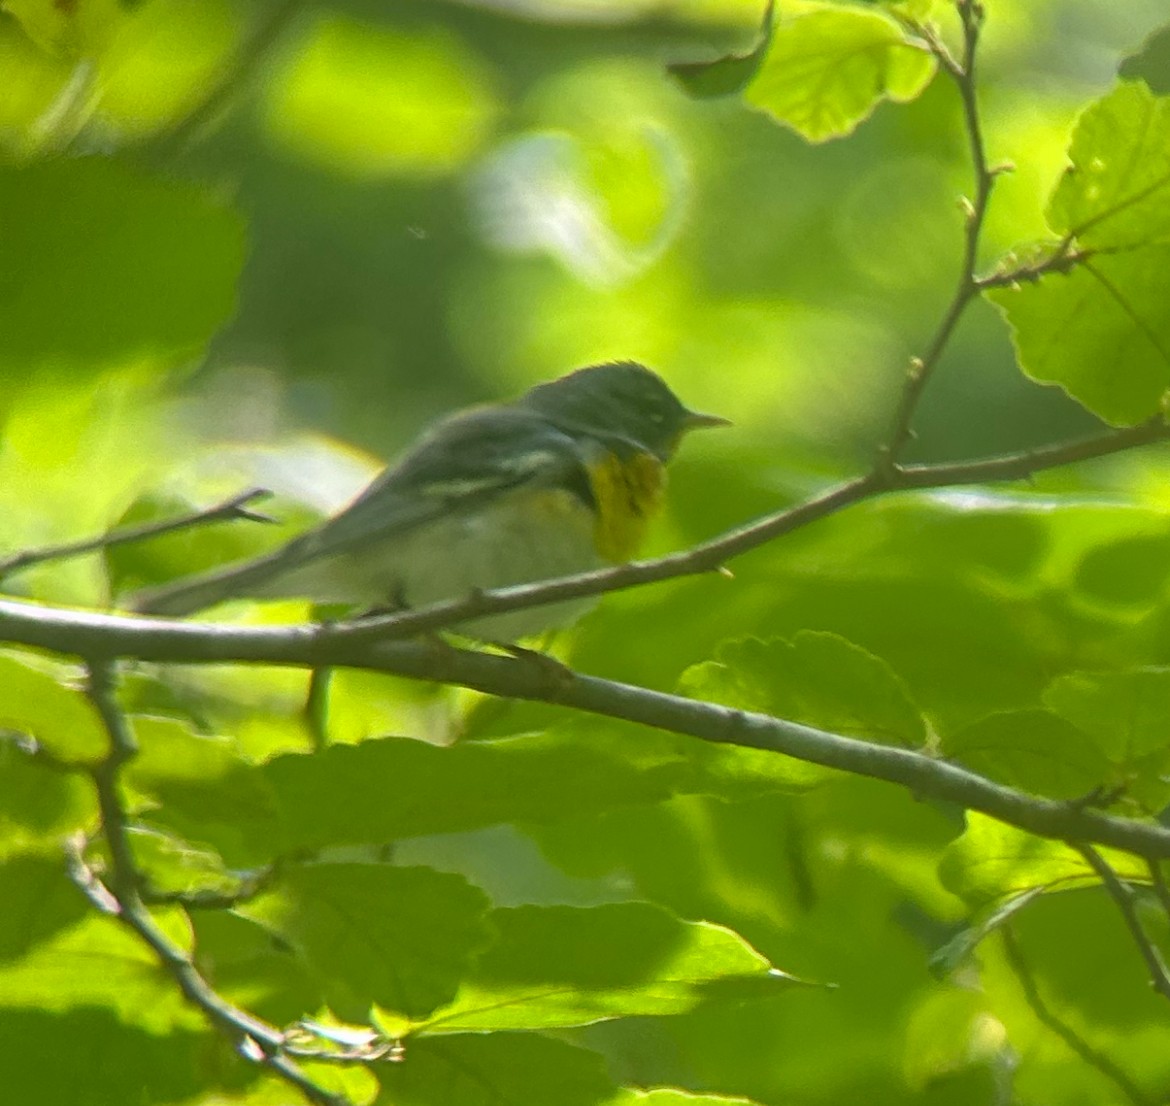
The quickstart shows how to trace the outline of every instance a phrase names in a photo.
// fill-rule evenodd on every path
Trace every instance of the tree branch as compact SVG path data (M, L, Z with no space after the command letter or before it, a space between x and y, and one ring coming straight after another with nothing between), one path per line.
M255 627L131 618L84 612L71 612L0 600L0 641L43 648L66 655L176 663L234 662L306 667L333 665L380 671L432 682L458 685L499 696L552 703L603 716L622 719L713 742L775 751L820 765L897 784L917 794L954 802L1045 838L1096 843L1151 858L1170 858L1170 829L1030 794L992 782L964 768L906 748L874 744L769 716L561 670L556 674L524 657L507 657L453 648L439 650L420 642L355 642L336 639L315 626Z
M1092 846L1082 841L1073 840L1069 843L1078 850L1097 875L1117 906L1147 967L1152 987L1165 998L1170 999L1170 976L1160 953L1145 931L1134 905L1132 890Z
M26 550L0 561L0 579L36 564L73 558L108 548L142 541L193 527L240 519L269 523L276 521L271 517L248 509L248 505L271 496L271 491L255 488L236 495L213 507L169 520L118 529L96 538Z
M91 772L97 792L103 835L110 853L110 875L104 884L84 861L80 844L74 841L66 849L71 876L94 906L123 923L153 951L163 969L170 975L185 998L204 1012L211 1022L233 1039L240 1054L267 1067L301 1092L314 1106L350 1106L348 1099L328 1091L313 1081L283 1051L283 1032L226 1001L214 991L198 971L189 957L165 935L142 900L139 889L142 882L130 846L127 816L119 793L122 768L138 753L135 739L115 698L113 664L103 652L102 659L88 661L89 678L87 692L102 721L109 740L109 753Z

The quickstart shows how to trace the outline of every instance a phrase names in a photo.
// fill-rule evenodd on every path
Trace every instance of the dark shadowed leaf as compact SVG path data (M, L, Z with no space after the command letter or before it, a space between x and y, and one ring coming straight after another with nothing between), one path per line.
M599 1054L559 1041L528 1033L496 1033L445 1036L408 1041L402 1063L384 1067L380 1073L383 1090L378 1106L503 1106L592 1106L606 1102L616 1090L605 1073L605 1063Z
M36 364L62 359L87 367L147 355L177 356L195 351L225 319L234 305L235 281L243 259L244 237L241 220L233 212L209 200L205 191L173 179L151 178L109 159L93 157L52 160L33 165L0 167L0 210L5 211L5 247L0 256L0 314L7 320L0 364L29 370Z
M242 914L265 925L298 950L321 980L335 1010L356 1021L366 1017L371 1002L413 1018L422 1017L452 998L473 954L488 941L486 896L458 876L425 868L398 868L376 864L317 864L290 869L276 886L240 908Z

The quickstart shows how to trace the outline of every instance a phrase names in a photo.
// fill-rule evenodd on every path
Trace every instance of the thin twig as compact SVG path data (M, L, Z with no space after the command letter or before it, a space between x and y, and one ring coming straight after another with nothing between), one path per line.
M929 27L915 28L959 91L974 176L974 195L966 204L966 221L963 256L957 281L949 304L924 354L913 359L907 372L889 435L878 451L876 466L881 469L896 463L913 435L913 419L923 393L968 306L981 290L976 277L980 239L997 171L988 165L976 90L976 59L984 10L978 0L955 0L963 31L962 53L957 60Z
M268 523L275 523L271 517L248 509L248 505L269 497L272 493L264 489L254 488L234 496L210 508L172 519L115 530L96 538L26 550L0 561L0 579L33 565L51 561L68 559L121 545L139 542L185 529L239 519Z
M235 1042L238 1052L266 1066L301 1092L314 1106L350 1106L349 1099L326 1090L308 1077L290 1058L282 1054L283 1034L279 1029L232 1005L215 992L197 970L189 957L165 936L139 894L142 878L137 869L130 843L127 815L120 796L121 770L137 753L136 741L115 697L113 662L104 659L88 661L88 696L101 718L109 740L109 753L91 771L97 794L103 834L110 856L110 873L103 883L87 865L76 842L67 847L70 871L76 883L95 906L121 921L153 951L161 966L172 977L182 994Z
M1116 904L1147 967L1152 988L1165 998L1170 999L1170 976L1160 953L1145 931L1134 905L1132 889L1122 880L1091 844L1071 840L1071 845L1081 854L1092 868Z
M1092 1046L1050 1009L1040 992L1035 979L1021 949L1013 928L1009 925L1003 928L1003 939L1006 958L1021 987L1026 1002L1038 1021L1057 1036L1082 1060L1114 1083L1135 1106L1153 1106L1154 1100L1145 1094L1127 1074L1105 1054Z
M1098 251L1074 248L1069 241L1065 240L1051 247L1051 252L1039 259L1013 267L999 268L993 272L975 279L979 292L1037 282L1051 274L1065 274L1092 258Z
M1160 418L1075 441L966 462L896 466L849 480L795 506L763 517L687 550L657 558L521 585L480 591L471 596L413 610L334 623L318 629L322 638L351 641L390 640L443 629L480 617L642 586L655 582L718 571L726 561L855 504L893 492L1026 479L1038 472L1170 439L1170 428Z

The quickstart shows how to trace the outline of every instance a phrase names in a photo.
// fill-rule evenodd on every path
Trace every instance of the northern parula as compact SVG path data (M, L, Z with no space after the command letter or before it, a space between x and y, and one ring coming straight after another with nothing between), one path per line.
M407 609L467 596L476 590L526 583L629 560L638 547L649 519L662 504L666 465L687 430L728 424L724 418L689 411L656 373L632 361L591 366L534 387L513 401L468 409L440 420L342 511L267 555L136 594L129 605L142 614L186 615L231 598L301 598L364 609ZM458 627L460 631L486 640L509 641L566 624L593 603L588 598L482 617Z

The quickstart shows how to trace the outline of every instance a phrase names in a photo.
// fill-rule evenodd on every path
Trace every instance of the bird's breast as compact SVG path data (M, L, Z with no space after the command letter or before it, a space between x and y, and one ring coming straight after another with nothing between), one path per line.
M594 523L594 538L597 551L602 558L613 563L625 562L634 556L642 542L650 520L661 509L665 492L666 475L664 465L653 454L642 452L623 458L611 451L589 465L590 482L596 507Z

